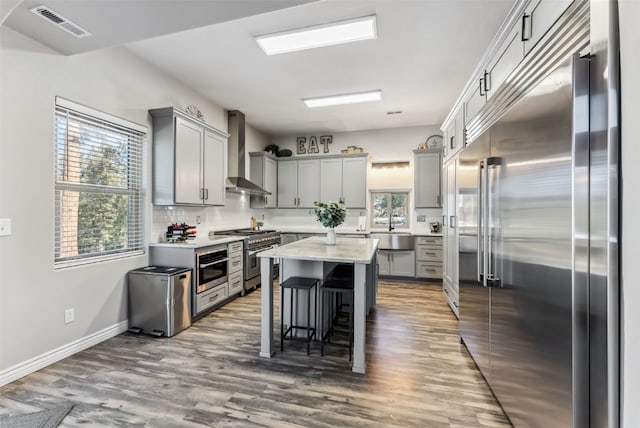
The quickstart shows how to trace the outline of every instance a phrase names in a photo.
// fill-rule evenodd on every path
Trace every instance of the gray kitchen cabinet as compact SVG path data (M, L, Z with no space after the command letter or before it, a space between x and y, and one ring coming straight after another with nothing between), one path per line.
M378 273L382 276L409 277L415 277L415 250L379 250L377 259L378 261Z
M414 195L416 208L441 208L441 156L442 152L441 149L431 149L429 150L414 150Z
M443 291L451 308L456 315L458 315L458 275L458 243L457 210L458 184L456 180L456 176L458 157L456 156L448 161L444 166L443 172L444 186L445 191L444 195L443 216L443 260L442 265Z
M320 176L321 183L320 196L320 200L324 202L332 201L337 202L343 198L343 162L341 158L320 159Z
M253 152L248 154L250 155L250 173L251 181L272 194L270 195L251 195L250 204L251 208L276 208L278 191L277 185L278 181L278 162L276 157L266 152Z
M416 278L422 278L442 280L442 263L443 259L442 248L442 236L420 236L415 239L416 259Z
M367 155L362 155L358 156L333 157L320 160L320 200L326 202L343 200L347 208L366 208L366 189Z
M467 91L464 97L464 117L465 125L469 123L479 112L486 103L487 99L486 91L488 87L487 79L485 79L487 72L483 71L481 75L476 78L476 83L472 84Z
M232 296L236 294L244 295L244 282L243 278L244 270L244 241L236 241L228 244L228 296Z
M453 156L465 146L465 136L464 131L465 127L464 118L464 110L461 108L450 121L445 131L443 139L443 156L445 161Z
M391 261L390 256L390 251L379 250L377 255L378 271L378 275L383 276L390 276L390 265Z
M150 110L153 120L153 203L157 205L224 205L225 192L227 141L229 135L172 107L158 109Z
M524 48L522 40L522 27L518 21L509 32L499 48L495 57L491 59L487 68L488 72L487 76L488 82L487 100L491 99L494 95L499 87L504 83L511 72L520 62L524 56Z
M359 157L346 157L342 159L343 163L342 182L342 193L343 199L347 208L366 208L367 192L366 188L367 166L367 156L361 156Z
M522 38L524 42L525 55L530 51L571 4L574 0L532 0L525 9L523 16L522 28L525 30Z
M302 159L300 160L282 160L278 162L277 183L277 196L279 208L309 208L313 207L313 202L318 201L320 196L320 163L318 159Z
M291 243L296 241L299 240L298 235L297 233L281 233L281 245L283 245Z

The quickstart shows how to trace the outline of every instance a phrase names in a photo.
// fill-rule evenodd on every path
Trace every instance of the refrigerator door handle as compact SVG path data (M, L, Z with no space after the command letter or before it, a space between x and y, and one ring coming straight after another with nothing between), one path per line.
M477 234L477 268L478 272L477 279L483 286L486 286L486 276L487 268L486 264L487 260L486 256L486 227L485 223L486 219L485 209L486 205L486 182L487 170L485 161L480 161L478 171L478 191Z
M492 179L492 172L496 172L497 168L501 166L503 160L499 157L490 157L485 160L485 225L484 229L485 249L484 257L485 261L485 270L486 274L484 280L484 285L488 287L495 287L500 286L500 280L497 276L496 271L495 246L493 230L496 226L492 220L492 214L495 209L496 195L492 194L497 192L497 186Z

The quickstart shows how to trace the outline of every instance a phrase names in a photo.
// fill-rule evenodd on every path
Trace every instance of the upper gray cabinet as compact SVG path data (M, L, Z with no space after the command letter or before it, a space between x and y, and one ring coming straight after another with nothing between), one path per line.
M353 156L336 157L332 157L320 160L320 200L325 202L332 201L337 202L342 200L347 208L366 208L366 191L367 155L351 155Z
M432 149L430 150L414 150L414 195L416 208L440 208L442 203L441 186L441 149Z
M251 181L272 194L263 196L255 195L251 195L250 206L253 208L277 208L277 197L278 191L277 187L278 179L278 162L276 157L266 152L253 152L248 154L250 155L250 173Z
M320 192L320 163L319 159L304 159L296 160L290 158L286 160L279 160L277 172L277 206L280 208L309 208L313 207L313 202L319 200Z
M228 134L217 129L172 107L150 110L153 120L153 203L157 205L224 205Z
M574 0L532 0L527 6L523 15L522 22L523 34L522 39L524 43L525 55L530 51L545 34L548 30L571 4Z
M529 2L522 2L521 6L516 15L508 18L509 26L503 29L499 36L481 63L480 71L474 75L469 83L463 98L463 102L465 125L471 122L488 102L499 93L513 71L543 37L558 19L573 2L573 0L533 0Z
M464 118L464 109L460 108L447 124L444 130L443 143L443 151L444 161L445 161L453 156L465 146L465 135L464 131L465 127Z

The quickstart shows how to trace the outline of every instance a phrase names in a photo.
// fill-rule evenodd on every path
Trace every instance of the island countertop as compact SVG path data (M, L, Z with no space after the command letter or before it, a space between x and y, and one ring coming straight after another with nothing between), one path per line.
M343 238L337 237L335 246L326 244L326 237L311 237L258 253L257 256L261 258L274 258L345 263L368 263L376 253L378 244L378 239L363 238Z

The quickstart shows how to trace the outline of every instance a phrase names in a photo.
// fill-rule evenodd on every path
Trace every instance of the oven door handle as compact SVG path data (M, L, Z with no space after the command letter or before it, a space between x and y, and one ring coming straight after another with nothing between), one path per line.
M229 260L229 258L223 258L225 259L217 260L217 261L205 264L200 264L199 267L200 269L207 268L213 265L219 264L225 262Z

